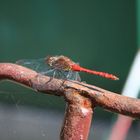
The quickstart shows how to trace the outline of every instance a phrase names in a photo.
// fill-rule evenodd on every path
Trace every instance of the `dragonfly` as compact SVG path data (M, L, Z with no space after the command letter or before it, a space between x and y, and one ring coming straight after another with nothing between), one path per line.
M60 79L65 79L72 80L81 81L81 79L79 75L79 72L84 72L90 74L96 75L109 79L114 80L118 80L120 79L116 76L115 75L104 72L103 72L92 70L82 67L77 63L76 63L69 58L65 56L61 55L59 56L48 56L44 58L36 59L25 59L19 60L15 63L29 68L30 68L36 71L41 74Z

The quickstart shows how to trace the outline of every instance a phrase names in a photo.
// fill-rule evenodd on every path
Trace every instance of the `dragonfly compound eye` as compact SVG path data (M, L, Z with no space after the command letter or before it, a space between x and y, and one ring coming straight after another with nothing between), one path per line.
M46 62L49 66L53 66L54 62L55 63L57 59L58 58L50 56L46 58Z
M52 57L50 56L48 56L45 60L48 65L51 66L52 66Z

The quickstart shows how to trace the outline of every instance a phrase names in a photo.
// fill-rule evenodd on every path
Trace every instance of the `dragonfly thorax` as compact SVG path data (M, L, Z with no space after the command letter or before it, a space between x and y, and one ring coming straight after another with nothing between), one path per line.
M50 67L61 70L68 71L72 70L72 65L75 63L67 57L66 57L62 55L58 56L50 56L46 58L46 62Z

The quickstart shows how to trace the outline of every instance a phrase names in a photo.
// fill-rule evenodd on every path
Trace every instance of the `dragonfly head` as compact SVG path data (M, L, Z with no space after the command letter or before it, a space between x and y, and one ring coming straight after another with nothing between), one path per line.
M54 62L55 63L57 59L57 57L51 56L47 56L46 60L45 58L47 64L50 66L53 66Z

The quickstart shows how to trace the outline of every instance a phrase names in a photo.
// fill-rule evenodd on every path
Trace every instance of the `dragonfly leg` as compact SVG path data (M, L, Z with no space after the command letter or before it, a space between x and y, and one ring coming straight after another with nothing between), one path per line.
M71 79L72 77L72 71L68 71L68 74L66 76L67 79Z
M47 83L51 81L52 79L56 77L56 69L52 69L49 71L54 73L53 74L51 77L50 75L50 79Z
M32 88L36 91L37 91L36 85L34 85L32 80L29 80L29 83ZM37 74L35 77L35 78L37 81L38 84L40 82L39 75L41 74Z
M54 70L52 78L55 78L56 76L56 71L58 70Z
M51 78L44 84L49 84L47 83L51 82L51 79L52 81L54 77L55 79L55 75L56 71L54 71L53 74L54 75L49 77Z
M54 79L56 75L56 70L51 70L54 71L53 74L54 75L50 77L49 81L46 82L46 84L50 82L52 79L53 81L53 77Z
M81 81L81 80L80 76L78 72L75 72L75 80L77 81Z
M80 76L78 72L69 71L67 75L67 79L78 81L82 81L81 80Z

